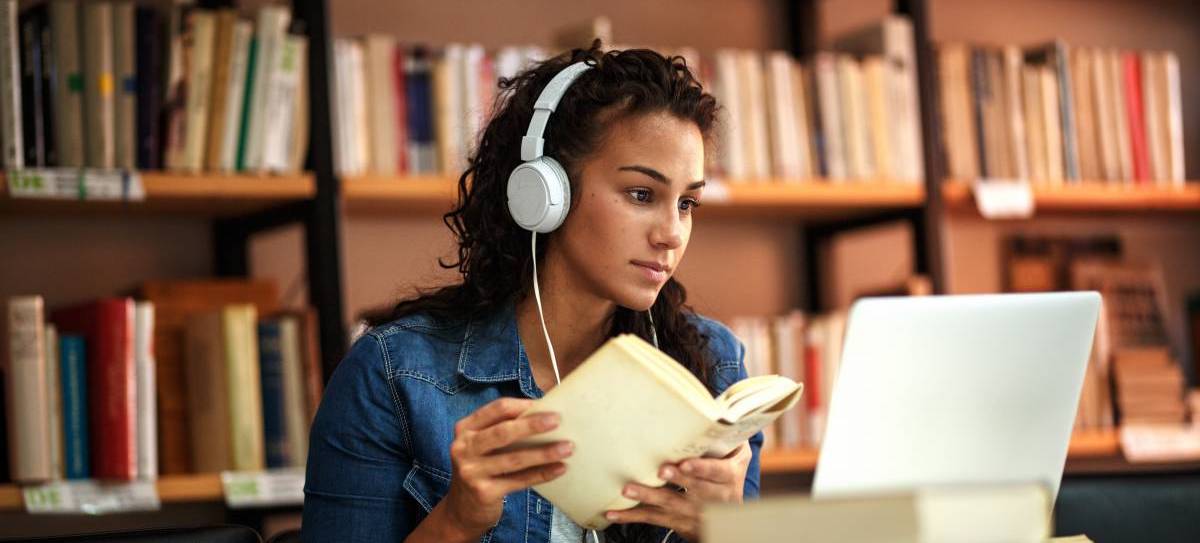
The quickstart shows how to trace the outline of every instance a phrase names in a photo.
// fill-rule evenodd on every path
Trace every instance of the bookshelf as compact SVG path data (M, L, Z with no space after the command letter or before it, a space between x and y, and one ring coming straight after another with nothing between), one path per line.
M128 202L96 200L91 201L20 198L10 194L7 182L0 182L0 209L13 212L52 212L75 213L133 212L157 214L182 214L220 218L249 214L280 205L312 199L315 195L315 182L312 174L285 175L215 174L188 174L169 172L139 172L145 192L145 200Z
M223 500L223 490L220 474L214 473L169 476L163 477L156 482L157 492L162 503L191 503L219 501ZM16 485L0 485L0 511L17 510L24 507L22 493L20 487Z
M1200 182L1189 181L1183 188L1168 187L1111 185L1101 182L1086 182L1076 185L1050 186L1033 186L1035 213L1105 213L1144 214L1161 212L1200 213ZM970 183L959 180L950 180L943 183L942 196L947 208L959 211L971 211L975 205Z
M919 184L884 181L852 181L836 184L821 180L764 179L766 180L726 181L705 188L702 211L707 216L740 217L791 217L801 219L844 219L883 211L920 208L924 201L924 190ZM365 176L344 179L342 192L349 214L393 213L399 211L418 213L441 213L450 209L457 196L457 182L454 178L434 176L412 177L390 177Z

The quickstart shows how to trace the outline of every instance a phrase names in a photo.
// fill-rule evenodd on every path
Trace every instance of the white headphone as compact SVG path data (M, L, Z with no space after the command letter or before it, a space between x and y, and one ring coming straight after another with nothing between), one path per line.
M578 62L569 66L557 74L542 91L536 101L530 125L521 143L521 158L524 162L515 168L509 176L507 188L508 208L515 221L524 229L539 233L548 233L559 227L564 221L570 206L569 179L563 167L554 159L544 155L544 133L550 116L569 87L584 72L593 67L585 62Z

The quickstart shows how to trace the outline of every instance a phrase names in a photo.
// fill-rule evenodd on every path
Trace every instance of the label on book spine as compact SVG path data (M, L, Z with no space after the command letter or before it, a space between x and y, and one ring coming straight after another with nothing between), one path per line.
M109 201L140 201L145 199L145 192L139 172L124 170L81 170L65 168L9 170L7 176L9 193L14 198Z
M104 483L91 480L80 480L76 481L58 481L23 488L23 495L26 512L41 514L102 514L138 511L155 511L161 508L161 504L154 481L137 481L117 483Z
M304 467L275 469L260 471L223 471L221 475L226 505L231 508L243 508L303 504L304 498L303 490L305 478Z

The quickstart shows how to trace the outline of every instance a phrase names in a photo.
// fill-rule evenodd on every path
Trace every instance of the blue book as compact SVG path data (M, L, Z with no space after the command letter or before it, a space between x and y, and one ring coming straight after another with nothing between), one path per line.
M83 336L61 335L59 341L63 436L65 478L70 479L85 479L89 477L88 425L87 398L86 345Z
M280 337L280 327L278 321L263 321L258 326L258 335L260 363L260 371L264 439L267 468L290 466L289 445L286 432L285 410L284 399L283 365Z
M431 55L427 49L419 46L413 49L405 64L405 85L407 116L409 137L409 162L411 173L432 173L437 171L436 147L434 123Z

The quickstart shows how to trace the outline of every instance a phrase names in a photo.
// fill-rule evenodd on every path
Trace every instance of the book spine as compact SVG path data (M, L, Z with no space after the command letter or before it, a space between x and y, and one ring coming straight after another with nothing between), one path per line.
M1182 187L1185 182L1185 167L1183 133L1183 120L1181 90L1180 68L1177 55L1171 51L1163 54L1164 71L1166 75L1165 83L1165 89L1167 93L1168 127L1170 155L1169 178L1173 186Z
M17 0L0 0L0 144L3 148L3 167L10 169L20 169L24 167L25 144L23 139L21 82L21 74L19 58L19 35L17 21Z
M279 320L279 340L282 372L283 418L285 429L288 465L303 466L307 458L308 430L311 420L309 416L304 387L304 371L301 352L303 340L300 335L300 317L289 316ZM268 404L264 397L264 406Z
M113 50L113 65L115 86L114 95L114 164L117 168L132 169L136 167L136 124L137 90L135 50L135 36L134 7L131 2L115 2L112 7Z
M136 154L136 165L142 169L162 169L162 152L160 136L160 122L161 118L163 69L161 49L162 45L161 37L164 24L157 10L149 7L138 7L136 11L136 85L137 89L136 126L137 147Z
M223 133L220 139L221 150L217 171L233 172L237 167L240 136L242 130L248 78L248 72L251 68L249 61L253 28L250 23L243 21L234 22L229 70L228 85L224 113Z
M37 32L40 48L42 82L40 87L41 95L41 106L42 116L41 125L42 149L46 166L58 166L60 162L56 138L56 115L54 97L54 91L58 74L53 48L53 34L51 28L49 16L49 10L45 3L30 9L36 16Z
M25 164L31 167L46 167L44 148L45 138L43 128L44 110L46 106L42 103L43 65L43 54L41 42L41 25L38 20L38 9L25 12L19 16L21 72L21 94L23 101L21 110L24 147L23 151Z
M228 387L228 411L230 419L232 454L232 465L235 470L263 470L265 460L261 386L257 334L256 311L253 305L228 306L224 311L222 324L224 337L226 383Z
M972 114L974 118L975 137L975 143L979 159L979 177L988 178L995 175L994 157L990 155L987 143L987 127L985 111L986 103L993 98L988 83L985 51L978 49L971 49L970 65L974 100Z
M1054 64L1053 68L1057 73L1058 81L1059 107L1061 119L1064 172L1065 178L1076 182L1080 180L1078 163L1079 159L1078 146L1076 141L1077 137L1076 115L1074 110L1070 72L1066 45L1060 42L1054 44L1053 60Z
M407 67L406 78L407 118L409 123L410 149L409 165L412 173L431 173L436 170L435 159L436 154L433 133L431 74L428 57L423 49L414 49Z
M1125 94L1125 103L1132 154L1133 175L1132 180L1140 184L1150 180L1149 166L1142 100L1142 94L1139 59L1136 53L1128 52L1122 54L1121 60Z
M252 38L249 44L247 60L247 74L244 86L245 92L243 99L240 118L235 166L236 171L244 171L248 169L250 130L250 122L254 106L254 93L261 92L260 85L257 81L260 77L258 65L259 61L259 38Z
M259 11L257 34L257 49L258 60L256 64L251 98L253 106L249 113L245 159L245 169L258 171L263 168L264 149L268 119L267 114L273 94L274 78L272 74L277 65L284 46L286 30L290 20L290 12L287 8L279 6L265 6Z
M134 302L129 299L112 299L99 302L97 339L94 343L95 356L88 356L97 362L93 367L99 375L90 378L89 396L91 402L93 477L102 479L131 480L137 478L137 382L133 341L134 317Z
M79 5L76 0L56 0L50 4L51 30L54 45L53 52L57 75L54 87L55 136L56 145L59 156L59 166L74 168L83 167L85 163L83 113L83 77L80 66Z
M259 323L258 328L259 354L262 395L263 428L265 440L266 464L268 468L284 467L290 465L287 429L285 418L285 399L284 394L282 348L280 334L280 322L276 320Z
M86 139L85 153L87 167L110 169L115 166L114 117L113 36L112 27L112 4L99 2L82 2L83 18L82 32L83 42L84 103Z
M156 384L156 362L154 351L155 306L149 302L136 302L135 307L135 325L134 334L136 389L137 478L144 480L157 480L158 472Z
M213 46L215 27L215 17L211 11L197 9L188 13L188 28L191 46L188 52L187 89L185 132L180 168L186 171L198 172L203 168L208 127L210 101L212 88Z
M22 483L34 483L52 478L51 447L45 342L44 303L40 295L9 298L7 316L8 344L7 390L9 419L11 475L13 480Z
M63 413L64 458L65 478L70 479L85 479L90 476L88 446L88 410L86 360L86 347L84 337L76 335L60 335L61 382Z
M63 408L60 381L59 346L59 337L56 328L53 324L46 324L44 337L45 341L44 353L45 351L47 414L47 422L46 427L49 440L50 463L51 479L60 479L64 478L64 467L63 418Z
M407 107L406 54L403 46L395 45L392 52L392 72L395 103L394 102L396 145L396 171L401 174L410 173L411 165L409 158L409 128Z
M262 169L273 172L284 172L289 168L290 136L295 128L294 124L295 104L298 90L301 62L306 43L301 38L285 35L284 39L279 43L275 57L275 64L270 71L271 83L269 87L270 96L266 104L269 113L264 117L264 124L262 154Z

